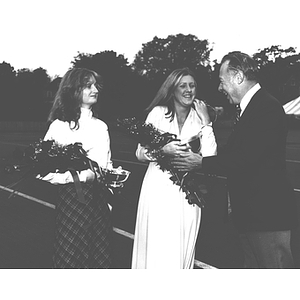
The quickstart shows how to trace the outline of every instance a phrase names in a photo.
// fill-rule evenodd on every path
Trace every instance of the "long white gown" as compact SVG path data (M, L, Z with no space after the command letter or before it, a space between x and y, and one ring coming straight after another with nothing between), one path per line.
M185 198L186 194L179 190L179 186L173 184L170 179L170 174L159 169L155 162L150 162L143 181L139 200L135 232L135 236L133 249L132 264L132 269L186 269L193 268L194 262L196 240L200 226L201 216L201 209L196 205L190 205ZM201 149L200 151L203 156L211 156L216 154L217 147L214 134L211 126L203 126L195 110L192 108L183 126L181 133L179 131L176 114L173 121L165 118L167 107L157 106L148 115L146 122L151 123L157 128L163 131L173 133L181 140L188 139L197 134L201 131ZM135 155L140 159L143 155L143 149L139 144Z

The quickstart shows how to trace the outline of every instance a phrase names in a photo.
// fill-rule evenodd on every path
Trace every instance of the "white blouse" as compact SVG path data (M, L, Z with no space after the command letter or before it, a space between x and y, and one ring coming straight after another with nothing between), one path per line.
M83 148L87 153L87 157L96 162L101 167L111 169L112 167L110 144L110 139L107 125L102 121L92 116L92 111L86 108L81 108L81 115L79 121L79 129L71 129L69 122L56 119L51 124L43 140L53 140L62 145L73 144L77 142L81 143ZM65 173L50 173L41 179L48 181L54 184L62 184L74 181L69 171ZM79 174L79 180L85 182L87 178L87 172L81 171ZM73 127L74 123L72 120L71 127Z

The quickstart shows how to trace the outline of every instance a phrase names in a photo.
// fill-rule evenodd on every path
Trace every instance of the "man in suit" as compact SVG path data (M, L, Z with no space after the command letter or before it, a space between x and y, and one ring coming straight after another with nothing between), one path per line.
M217 156L205 157L192 153L180 153L180 157L174 159L173 164L178 170L185 171L200 169L209 174L226 174L232 212L233 222L238 230L245 258L245 268L294 268L290 244L291 230L296 224L296 205L293 195L293 190L288 181L286 174L286 159L285 154L287 131L286 117L281 104L258 84L257 74L258 70L256 62L249 55L239 52L231 52L222 58L219 76L220 80L219 91L226 94L231 104L239 105L241 109L241 115L225 147L219 151Z

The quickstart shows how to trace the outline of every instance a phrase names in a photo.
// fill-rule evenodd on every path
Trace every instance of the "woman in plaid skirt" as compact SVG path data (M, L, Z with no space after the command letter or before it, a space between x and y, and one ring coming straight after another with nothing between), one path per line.
M110 210L107 201L107 195L95 184L97 175L91 168L78 172L76 177L80 184L84 201L80 201L74 182L72 174L68 171L64 173L50 173L41 179L60 186L58 188L59 196L56 211L57 210L53 262L55 268L110 268L112 260L112 251L111 247L112 229ZM62 145L81 143L89 159L97 163L99 167L112 169L109 133L107 125L94 116L94 107L97 102L99 93L102 89L102 79L96 72L82 68L73 68L66 73L62 79L48 118L50 126L43 140L53 140Z

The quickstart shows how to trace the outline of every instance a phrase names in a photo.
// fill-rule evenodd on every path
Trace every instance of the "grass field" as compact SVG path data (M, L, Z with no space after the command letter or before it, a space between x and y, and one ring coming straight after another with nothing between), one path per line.
M51 261L54 227L55 211L51 205L55 207L57 188L47 183L32 179L27 179L20 183L16 189L25 195L15 195L9 198L10 194L4 187L17 180L17 176L8 175L1 171L0 176L0 241L0 268L51 268ZM209 204L202 212L202 222L196 250L196 259L217 268L242 268L242 255L235 230L230 219L226 217L225 210L226 188L224 179L218 179ZM112 129L111 134L111 144L114 166L121 165L132 172L119 199L115 203L112 214L114 227L132 234L134 230L136 212L140 187L147 165L138 162L134 155L136 143ZM43 131L21 132L0 133L0 146L1 170L11 159L14 152L22 149L43 136ZM299 129L290 129L287 144L287 162L288 172L295 190L297 200L300 206L300 140ZM115 232L114 237L114 268L130 268L132 245L132 240ZM230 127L218 125L216 129L216 136L219 144L225 143L230 131ZM295 253L300 253L299 230L297 229L293 234L293 249ZM28 196L50 203L50 208L34 201ZM296 254L297 266L299 268L299 258Z

